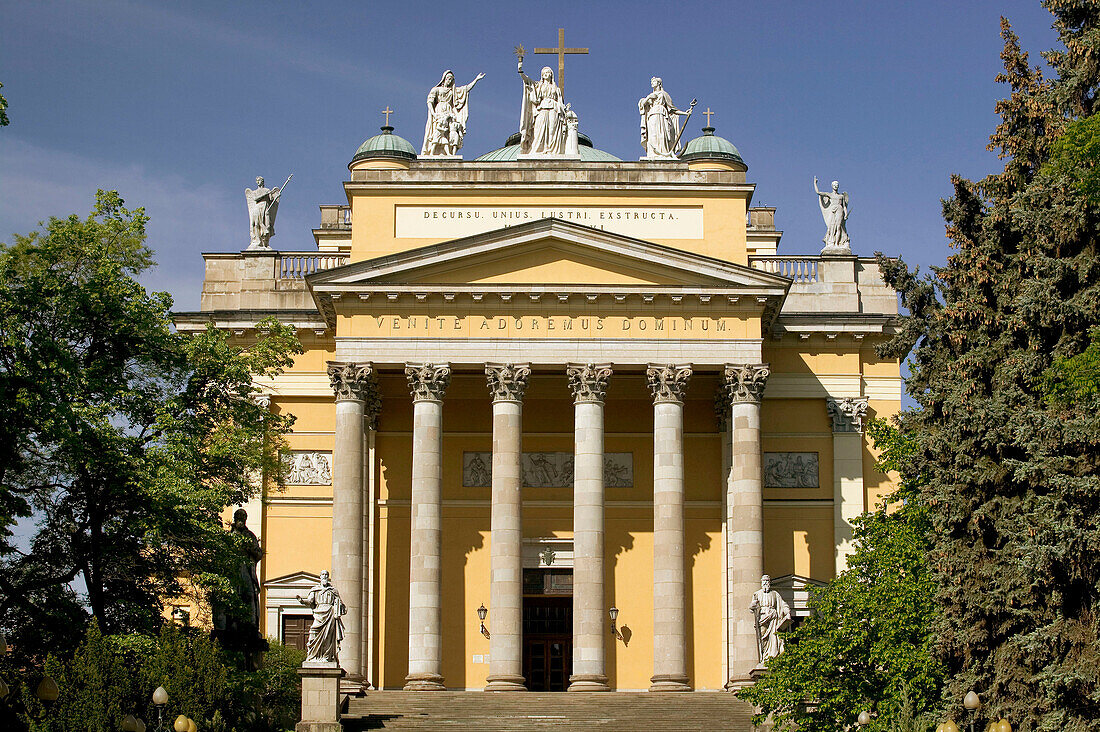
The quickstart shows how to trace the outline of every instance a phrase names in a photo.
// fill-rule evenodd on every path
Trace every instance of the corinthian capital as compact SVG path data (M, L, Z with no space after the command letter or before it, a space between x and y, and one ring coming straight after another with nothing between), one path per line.
M367 401L372 392L376 392L376 379L372 364L368 363L356 363L328 362L327 370L337 402L350 400Z
M827 408L832 420L834 433L855 433L862 432L862 421L868 409L868 397L853 397L827 400Z
M451 369L449 364L427 364L407 364L405 371L413 401L441 401L451 379Z
M654 403L673 402L682 404L692 372L690 365L660 365L650 364L646 371L648 385L653 395Z
M726 385L729 390L731 402L736 403L757 403L761 401L770 370L767 364L744 365L740 364L731 364L726 366L724 374Z
M522 401L531 372L530 364L486 364L485 369L487 380L488 388L494 401Z
M609 379L612 373L611 364L590 364L567 364L567 377L576 402L603 402L605 398Z

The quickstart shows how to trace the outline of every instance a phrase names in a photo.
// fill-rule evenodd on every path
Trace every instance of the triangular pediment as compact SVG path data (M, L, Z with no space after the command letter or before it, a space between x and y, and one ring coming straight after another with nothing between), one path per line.
M539 285L544 286L608 286L653 288L699 287L786 290L788 280L744 266L557 219L545 219L355 263L312 275L307 279L312 289L328 291L353 289L355 285L381 287L386 285L469 286Z

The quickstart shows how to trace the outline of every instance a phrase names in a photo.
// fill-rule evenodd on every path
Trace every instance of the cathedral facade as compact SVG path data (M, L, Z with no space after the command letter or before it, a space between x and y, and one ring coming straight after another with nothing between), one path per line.
M200 311L175 314L178 329L224 328L244 347L257 337L257 324L271 315L296 327L306 350L284 374L260 385L275 412L295 414L284 487L268 477L247 512L265 553L259 567L265 635L303 645L311 613L296 600L327 569L346 607L339 658L350 679L374 689L682 691L732 689L750 681L766 647L753 597L766 573L796 622L806 614L806 588L834 577L851 551L851 521L891 490L862 431L868 418L896 414L901 404L900 363L875 355L897 321L897 295L884 284L874 260L852 255L843 228L847 201L820 194L827 226L844 235L819 255L781 255L774 208L752 207L754 189L737 149L709 128L681 148L658 78L641 118L653 125L645 159L627 163L591 146L545 75L528 83L531 140L522 132L500 149L465 161L457 155L466 118L453 111L474 84L449 92L445 73L428 126L418 149L388 127L364 143L350 162L345 204L322 206L315 251L276 251L258 234L250 250L208 254Z

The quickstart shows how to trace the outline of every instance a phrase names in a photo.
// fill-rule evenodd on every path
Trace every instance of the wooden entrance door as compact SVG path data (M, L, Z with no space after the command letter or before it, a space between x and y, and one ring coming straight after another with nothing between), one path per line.
M524 598L523 621L523 665L527 688L531 691L565 691L568 685L572 667L572 598L559 596L528 596Z

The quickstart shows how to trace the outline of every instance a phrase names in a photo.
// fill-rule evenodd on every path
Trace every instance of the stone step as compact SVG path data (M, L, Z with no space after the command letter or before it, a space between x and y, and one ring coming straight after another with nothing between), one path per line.
M753 732L751 706L724 692L663 693L627 692L595 693L522 693L373 691L350 699L344 722L345 730L394 729L443 729L456 731L499 732L524 729L589 730L594 728L608 730L728 730L732 732Z

